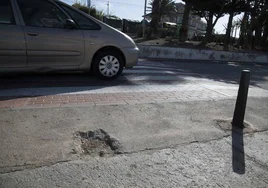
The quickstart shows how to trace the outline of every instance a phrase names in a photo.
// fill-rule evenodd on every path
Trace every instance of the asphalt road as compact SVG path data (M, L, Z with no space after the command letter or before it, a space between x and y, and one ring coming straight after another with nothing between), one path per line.
M88 73L79 73L81 72L73 73L64 72L58 73L46 73L16 74L0 75L0 91L6 89L30 88L69 87L100 86L104 87L125 85L151 85L149 84L164 85L193 83L200 84L208 83L227 84L237 84L239 80L241 70L246 69L251 70L251 85L259 87L268 90L268 66L264 65L254 65L252 64L244 65L233 63L211 63L189 62L156 61L141 60L140 60L135 68L124 70L123 74L117 79L113 81L103 81L96 78Z

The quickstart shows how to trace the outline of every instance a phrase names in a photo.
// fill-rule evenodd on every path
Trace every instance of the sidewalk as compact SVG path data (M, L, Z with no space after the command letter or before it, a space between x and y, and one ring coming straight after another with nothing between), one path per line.
M199 143L199 142L166 149L146 151L117 156L110 158L93 158L86 160L78 160L60 163L50 166L46 166L32 170L27 170L0 175L0 187L10 188L17 187L38 187L42 188L59 187L69 188L78 187L84 188L89 187L103 188L110 187L159 187L163 188L186 187L242 187L263 188L268 186L268 162L267 158L268 131L249 135L245 135L244 141L245 147L245 154L239 150L235 151L239 157L234 159L234 146L232 146L232 137L228 137ZM242 156L245 161L241 161Z
M84 187L211 187L268 187L267 148L268 112L267 97L259 98L249 97L246 118L254 131L235 138L232 133L221 129L217 124L217 120L230 120L234 109L235 99L192 101L186 101L166 103L108 106L94 106L59 108L31 109L0 109L1 132L0 137L2 141L0 156L0 187ZM92 131L97 129L103 129L122 144L122 154L106 155L102 157L86 155L76 150L77 144L73 135L78 131ZM231 144L234 138L238 139L235 143ZM245 147L241 150L241 140ZM234 152L237 157L233 159Z
M20 187L48 187L78 187L82 188L87 187L96 187L100 188L111 187L161 187L165 188L184 187L242 187L263 188L268 186L268 170L267 161L263 161L268 154L266 149L262 153L258 150L261 146L266 148L267 144L263 144L263 140L268 140L268 133L265 132L245 137L245 146L246 144L245 159L246 169L244 174L240 174L233 172L232 157L232 147L230 137L219 140L202 143L196 143L185 146L181 146L174 149L165 149L158 151L136 153L124 156L118 156L106 159L98 159L86 161L76 161L59 164L54 165L50 167L44 167L33 170L28 170L0 176L1 180L0 187L17 187L19 182ZM244 168L241 163L240 168Z
M238 85L226 84L217 85L213 84L174 84L172 85L144 85L122 86L112 86L104 88L102 87L83 87L61 88L43 88L21 89L2 90L0 96L0 108L13 108L17 109L28 108L39 108L62 107L94 106L105 105L143 104L150 103L175 102L191 101L210 100L214 101L224 99L235 99L237 95ZM249 97L268 97L268 91L257 87L252 86L249 90ZM19 98L15 96L19 93Z

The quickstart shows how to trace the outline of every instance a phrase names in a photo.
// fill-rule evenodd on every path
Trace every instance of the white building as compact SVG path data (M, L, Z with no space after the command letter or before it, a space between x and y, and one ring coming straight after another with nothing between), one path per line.
M205 22L203 22L199 16L190 14L188 26L188 38L191 39L195 36L197 35L201 35L205 34L207 25ZM184 11L184 9L185 5L181 3L176 3L177 13L177 15L173 17L167 17L163 18L162 22L170 22L177 23L177 24L179 28L182 24L183 17Z

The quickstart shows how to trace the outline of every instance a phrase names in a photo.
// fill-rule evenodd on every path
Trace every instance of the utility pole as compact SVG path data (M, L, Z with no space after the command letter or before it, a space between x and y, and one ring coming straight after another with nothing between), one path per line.
M109 2L108 0L107 7L107 16L109 16Z
M143 38L145 38L145 31L146 27L145 18L147 6L147 0L145 0L144 13L143 26Z
M91 8L90 10L91 4L91 0L87 0L87 6L89 9L89 15L90 13L90 12Z
M87 0L87 7L90 8L91 6L91 0Z

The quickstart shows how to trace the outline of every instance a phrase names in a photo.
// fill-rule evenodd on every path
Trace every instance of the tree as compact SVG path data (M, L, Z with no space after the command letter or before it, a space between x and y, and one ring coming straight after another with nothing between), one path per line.
M244 11L244 12L249 10L249 6L247 4L245 0L229 0L226 4L224 12L229 14L229 18L227 27L224 42L224 50L228 50L229 49L230 37L232 29L233 21L234 16L238 14L239 14Z
M72 5L72 6L88 14L89 14L94 17L100 20L102 20L103 16L105 15L103 11L100 11L98 10L94 7L93 6L91 7L90 8L85 5L84 5L79 2L77 2Z
M184 0L185 4L183 17L182 24L180 29L179 40L183 42L187 40L188 32L188 28L189 18L192 7L192 1L190 0Z
M261 20L263 20L263 34L261 38L261 42L260 43L263 48L268 47L267 41L268 39L268 0L266 0L264 7L264 9L265 9L267 10L262 12L262 16Z
M239 40L240 46L241 44L243 48L250 49L258 48L262 46L264 48L267 42L267 37L268 33L267 29L268 15L268 0L246 0L247 4L250 8L248 10L244 12L243 20L242 20L240 36Z
M72 6L88 14L89 14L90 10L88 6L87 8L87 6L80 3L81 2L77 2L72 5Z
M176 16L176 8L175 1L173 0L161 0L160 3L160 21L164 16L171 17Z
M244 12L244 13L241 23L240 29L239 44L241 46L243 45L244 46L247 42L246 38L247 34L248 22L249 16L248 12Z
M198 15L201 17L205 18L205 19L207 22L206 34L203 43L203 45L207 44L211 40L213 32L213 28L214 28L219 18L223 16L226 4L226 0L192 0L194 14ZM214 18L215 16L215 20Z
M266 0L261 0L254 2L256 3L253 9L254 12L255 10L254 17L252 16L254 23L252 21L252 32L255 31L254 41L252 41L251 47L254 48L258 46L259 47L261 46L261 42L262 34L265 35L265 28L267 24L268 18L268 1ZM265 41L268 39L264 39Z
M268 32L268 21L266 21L266 26L265 24L262 38L261 42L262 40L261 45L264 49L266 45L267 48L267 44Z
M156 38L158 33L158 24L160 20L159 11L160 13L160 0L154 0L150 3L152 7L151 19L152 17L151 22L151 32L150 36L154 38Z
M227 6L231 7L228 9L230 9L229 12L229 18L227 27L226 32L225 38L224 41L224 50L228 50L229 49L230 37L232 27L233 19L235 12L235 10L233 10L237 7L235 7L237 2L237 0L231 0L231 1Z
M151 37L156 38L158 35L158 27L160 22L164 16L170 17L176 15L176 9L175 2L172 0L152 0L150 3L152 11L150 15L151 17L151 29L152 29L151 33Z

